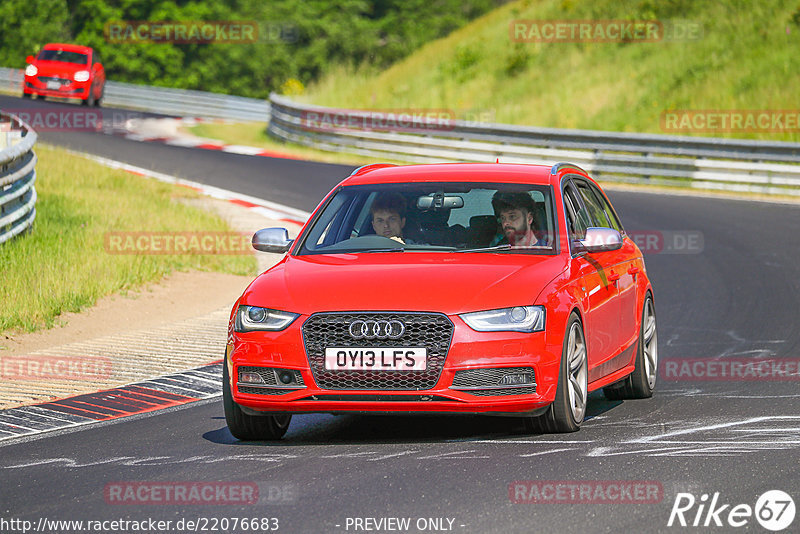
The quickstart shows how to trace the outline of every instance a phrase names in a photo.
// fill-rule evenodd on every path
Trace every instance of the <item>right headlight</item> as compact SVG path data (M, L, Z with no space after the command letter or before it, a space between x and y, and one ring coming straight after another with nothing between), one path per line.
M267 331L278 331L283 330L289 326L299 315L293 313L254 306L240 305L237 310L234 328L236 332Z
M510 331L529 332L542 331L545 327L545 306L519 306L514 307L461 314L459 316L466 324L476 331Z
M74 80L78 82L84 82L88 81L91 75L89 71L87 70L82 70L74 73Z
M25 75L28 76L36 76L38 73L38 69L35 65L31 64L30 64L26 67L25 71Z

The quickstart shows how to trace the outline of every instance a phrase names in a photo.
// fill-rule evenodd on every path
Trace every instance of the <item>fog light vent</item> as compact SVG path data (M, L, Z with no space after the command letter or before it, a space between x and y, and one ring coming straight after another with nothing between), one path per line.
M530 367L516 367L512 368L489 368L462 370L456 371L453 383L450 389L462 391L479 396L518 395L536 393L536 386L534 369Z

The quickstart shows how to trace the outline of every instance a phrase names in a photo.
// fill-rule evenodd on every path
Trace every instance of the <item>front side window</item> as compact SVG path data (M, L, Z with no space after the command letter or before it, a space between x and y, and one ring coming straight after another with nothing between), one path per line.
M453 252L484 250L536 253L554 253L556 241L551 189L547 186L492 183L416 183L345 186L336 192L302 238L299 254L400 251Z
M564 189L564 208L567 218L569 236L571 241L579 241L584 239L588 227L592 226L591 220L587 211L583 206L575 189L572 185L567 185Z
M611 228L621 232L621 226L618 221L613 210L603 195L592 186L586 182L578 181L576 184L591 218L594 226Z

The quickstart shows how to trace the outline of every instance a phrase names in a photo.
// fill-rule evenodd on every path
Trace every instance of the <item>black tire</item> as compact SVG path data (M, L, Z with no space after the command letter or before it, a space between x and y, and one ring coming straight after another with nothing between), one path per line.
M25 99L30 99L32 97L32 93L22 93L22 98Z
M526 430L538 433L564 433L577 431L584 419L588 394L588 364L585 339L581 322L577 314L573 311L568 321L564 337L559 375L555 399L544 414L526 419ZM576 358L570 361L573 350L573 329L580 338L579 342L582 346L582 362L578 362ZM572 389L578 397L577 404L582 404L579 410L573 407L570 391L570 379L575 379L573 383L576 387ZM577 391L582 387L582 394Z
M93 107L95 104L94 91L93 87L92 89L91 87L88 95L86 99L81 101L81 104L84 106Z
M634 371L624 379L603 389L604 395L610 400L640 399L652 397L655 387L657 372L657 336L654 305L651 294L647 293L643 307L639 338L637 344L637 352ZM647 323L652 316L652 332Z
M94 105L96 107L100 107L103 99L104 97L104 87L106 86L103 86L100 96L95 100Z
M39 100L44 100L45 98L45 96L41 94L37 94L36 97Z
M291 420L291 415L277 415L251 416L244 413L239 405L234 402L230 387L227 359L223 363L223 404L227 425L232 435L238 439L244 441L277 440L283 437L287 431Z

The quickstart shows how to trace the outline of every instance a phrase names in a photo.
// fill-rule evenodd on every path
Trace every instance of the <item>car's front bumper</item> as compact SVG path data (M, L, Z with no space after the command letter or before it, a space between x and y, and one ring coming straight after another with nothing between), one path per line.
M533 415L554 401L562 346L560 337L544 332L529 333L507 332L475 332L456 316L449 316L454 326L452 340L442 369L433 387L426 389L335 389L319 387L306 353L301 327L306 318L300 318L283 332L232 333L228 346L226 361L231 382L230 386L234 401L248 413L308 413L315 412L338 413L446 413L514 415ZM458 372L477 369L495 370L494 375L520 368L532 369L535 383L506 389L490 386L476 391L462 389L463 380L453 386ZM278 369L298 372L302 379L302 386L295 384L285 389L275 389L263 386L260 391L248 385L238 383L240 367Z
M26 94L34 94L52 97L87 99L92 85L92 79L85 82L77 82L64 77L53 77L25 76L25 80L23 84L23 92ZM40 78L50 78L54 80L58 79L59 88L48 87L47 81Z

